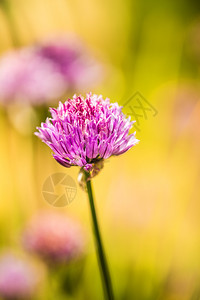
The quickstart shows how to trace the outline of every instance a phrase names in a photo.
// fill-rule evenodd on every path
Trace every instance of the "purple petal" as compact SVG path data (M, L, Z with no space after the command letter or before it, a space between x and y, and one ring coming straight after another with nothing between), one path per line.
M70 165L69 161L65 160L65 159L58 155L53 154L55 155L52 156L56 159L57 162L63 166L68 168L71 167L71 163Z

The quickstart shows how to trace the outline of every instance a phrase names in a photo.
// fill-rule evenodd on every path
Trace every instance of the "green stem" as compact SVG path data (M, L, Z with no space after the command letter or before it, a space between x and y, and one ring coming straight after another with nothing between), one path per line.
M87 173L86 175L86 183L89 201L92 219L93 225L93 230L94 232L96 245L99 263L101 271L101 275L105 294L106 295L106 299L110 300L114 300L114 297L112 287L111 279L105 254L102 242L96 213L95 208L93 195L92 190L91 181L87 179Z

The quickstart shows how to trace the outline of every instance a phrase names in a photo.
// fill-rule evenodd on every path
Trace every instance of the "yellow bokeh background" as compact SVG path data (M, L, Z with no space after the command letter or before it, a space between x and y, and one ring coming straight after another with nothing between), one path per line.
M147 118L140 117L140 127L137 131L138 144L122 156L110 158L100 173L93 181L97 210L113 280L114 289L118 299L151 299L174 300L199 299L200 279L200 194L199 186L200 172L200 92L199 88L200 72L200 48L199 44L200 26L200 10L199 3L194 1L138 1L124 0L111 1L23 0L10 0L6 9L2 3L0 11L0 31L1 37L0 50L2 55L12 48L30 45L48 37L73 33L82 39L105 68L104 79L91 91L107 97L123 106L132 94L139 91L158 112L155 118L150 111ZM41 209L55 210L73 216L81 221L89 233L88 253L82 294L73 299L102 299L102 291L90 226L89 206L86 194L82 191L77 182L78 168L65 169L53 160L50 149L33 135L34 127L29 135L19 132L10 120L8 109L2 106L0 122L0 184L0 244L2 248L9 246L15 248L20 248L20 233L31 216ZM42 196L42 186L46 178L56 172L65 172L75 180L77 185L77 194L75 200L68 206L61 208L51 207ZM72 91L66 96L70 97L75 93L85 93L84 90ZM40 299L48 299L44 291ZM128 107L124 106L124 112L128 113Z

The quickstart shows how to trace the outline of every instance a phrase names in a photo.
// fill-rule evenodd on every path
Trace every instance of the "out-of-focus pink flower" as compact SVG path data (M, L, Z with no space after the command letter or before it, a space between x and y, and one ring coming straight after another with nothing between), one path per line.
M32 264L25 260L9 252L1 255L0 260L0 296L4 299L21 299L19 300L26 299L30 299L34 294L36 290L38 283L38 275L35 269Z
M28 102L35 105L39 105L45 102L49 102L58 97L63 96L68 89L77 89L86 88L98 82L101 76L101 67L90 54L86 48L78 41L63 39L55 39L57 40L47 41L36 46L28 47L8 52L0 58L0 100L3 104L7 104L13 101Z
M80 225L69 217L57 213L47 212L43 212L33 218L25 231L23 238L23 243L26 249L36 254L44 259L49 262L54 263L65 263L82 256L84 251L85 238L82 230Z
M64 38L64 40L53 40L45 42L40 46L38 48L38 53L42 58L47 59L53 64L58 73L62 75L64 79L64 81L68 83L69 87L76 89L80 89L84 88L86 91L88 87L93 86L101 80L102 76L102 65L96 61L92 55L86 47L80 40L73 38L69 38L67 42Z
M55 70L54 66L45 59L41 57L32 49L24 49L8 53L1 59L0 64L0 100L5 104L14 101L27 101L33 104L41 104L41 102L49 101L58 95L61 96L67 86L67 82L65 87L65 83L64 80L60 74Z

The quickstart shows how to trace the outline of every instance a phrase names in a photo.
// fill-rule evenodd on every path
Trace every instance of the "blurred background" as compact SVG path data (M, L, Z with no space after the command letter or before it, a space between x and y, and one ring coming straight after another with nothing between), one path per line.
M77 183L78 168L65 169L52 158L51 150L34 135L35 129L49 115L48 106L57 107L59 101L77 94L93 93L100 94L123 106L123 111L137 121L134 128L140 143L122 156L109 159L104 168L93 181L98 215L111 270L116 299L159 300L200 299L200 159L199 155L200 143L200 3L196 1L143 1L42 0L0 0L0 136L1 140L0 155L0 258L0 294L3 299L88 299L103 300L103 294L93 241L87 196ZM68 175L67 187L68 205L44 200L44 182L56 172ZM79 225L82 232L72 236L67 232L69 242L77 252L63 261L57 250L62 248L63 236L63 215ZM42 213L56 215L54 224L48 217L38 221L37 216ZM27 235L36 238L30 241L24 233L28 229L34 232Z

